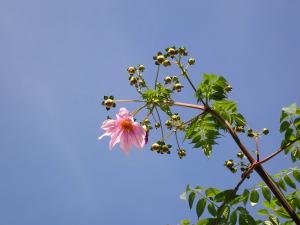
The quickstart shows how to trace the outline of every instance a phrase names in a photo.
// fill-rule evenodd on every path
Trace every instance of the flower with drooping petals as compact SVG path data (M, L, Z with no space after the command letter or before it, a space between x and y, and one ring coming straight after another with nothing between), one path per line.
M134 121L133 117L130 113L126 108L120 108L119 112L116 116L116 120L108 119L104 121L101 127L106 132L98 138L99 140L106 136L111 136L109 146L111 150L116 144L120 142L120 147L124 153L128 154L130 149L133 144L138 148L142 148L145 144L145 140L146 132L144 128L137 122Z

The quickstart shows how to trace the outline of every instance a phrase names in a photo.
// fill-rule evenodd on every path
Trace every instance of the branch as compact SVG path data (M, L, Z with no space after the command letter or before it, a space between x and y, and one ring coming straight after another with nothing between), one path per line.
M293 144L299 140L300 140L300 135L299 137L291 141L284 146L279 148L280 149L278 149L273 153L257 163L258 164L262 164L268 161L284 150L289 147Z

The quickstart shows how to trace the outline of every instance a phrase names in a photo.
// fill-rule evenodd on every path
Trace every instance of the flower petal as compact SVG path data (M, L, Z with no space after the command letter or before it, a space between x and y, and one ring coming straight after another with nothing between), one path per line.
M123 131L123 130L118 128L115 132L111 134L111 139L109 144L109 148L112 149L115 145L116 144L121 141L120 140L120 139L122 135Z
M127 154L129 153L129 148L130 150L132 143L131 145L130 139L129 132L126 132L125 130L121 136L120 142L120 146L123 152Z

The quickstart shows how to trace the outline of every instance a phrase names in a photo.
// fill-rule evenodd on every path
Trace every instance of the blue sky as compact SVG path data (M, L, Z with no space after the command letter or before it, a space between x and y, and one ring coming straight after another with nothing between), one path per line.
M299 1L294 0L288 1L173 1L102 1L64 0L40 1L0 0L0 102L1 108L0 127L0 178L0 225L67 225L118 225L122 224L133 225L175 224L185 217L195 219L195 212L190 213L187 204L179 199L179 195L185 188L186 184L231 188L238 180L238 176L231 175L223 166L223 162L238 150L227 138L218 145L209 161L200 151L187 146L188 156L181 161L175 154L163 156L152 153L147 146L143 151L133 150L127 158L117 146L111 153L108 149L108 138L100 142L96 139L103 131L98 127L108 114L100 105L103 95L113 94L118 98L137 98L135 92L128 84L126 69L129 65L143 63L146 67L146 76L151 82L154 78L154 69L152 57L156 52L170 45L186 46L191 54L197 61L196 66L190 70L194 83L199 82L203 72L224 75L234 87L230 97L238 102L240 110L254 129L270 128L270 135L262 140L262 155L271 152L279 145L281 136L278 132L280 108L294 102L299 103L299 64L300 52ZM288 158L281 156L265 166L273 173L287 166L293 166ZM181 99L191 102L192 91L187 90ZM253 174L253 180L244 184L250 188L260 179ZM153 133L149 141L154 141L157 136ZM247 141L248 147L254 149L254 144ZM126 105L132 111L134 106Z

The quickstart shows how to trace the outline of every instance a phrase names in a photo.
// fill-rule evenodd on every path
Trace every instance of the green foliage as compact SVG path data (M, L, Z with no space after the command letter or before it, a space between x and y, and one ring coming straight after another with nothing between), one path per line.
M285 134L284 135L284 139L282 141L281 146L283 147L287 145L290 142L300 137L300 108L295 104L297 103L294 103L287 107L282 108L282 110L280 120L281 125L280 126L280 132ZM287 155L290 151L291 158L294 163L300 159L300 142L299 140L287 148L284 151Z
M149 89L147 90L142 94L142 98L149 104L153 104L161 108L162 112L163 111L170 116L172 115L171 111L169 106L172 101L171 98L171 90L162 86L161 84L157 84L156 89Z
M195 144L194 145L193 148L202 148L202 149L204 153L208 158L211 154L213 145L217 144L216 140L220 135L220 131L222 128L218 122L210 115L208 114L204 114L206 115L200 117L196 117L191 123L189 127L187 128L185 136L186 139L191 139L191 143Z
M228 100L219 100L221 101L216 101L212 104L212 108L215 110L225 119L232 125L234 124L236 126L244 126L246 125L246 121L243 116L239 113L237 111L237 107L235 102Z
M222 100L227 98L226 86L228 86L228 83L224 77L212 74L205 74L204 73L202 82L200 83L196 92L195 95L198 101L198 102L202 99L203 101L204 99L207 104L210 100Z

